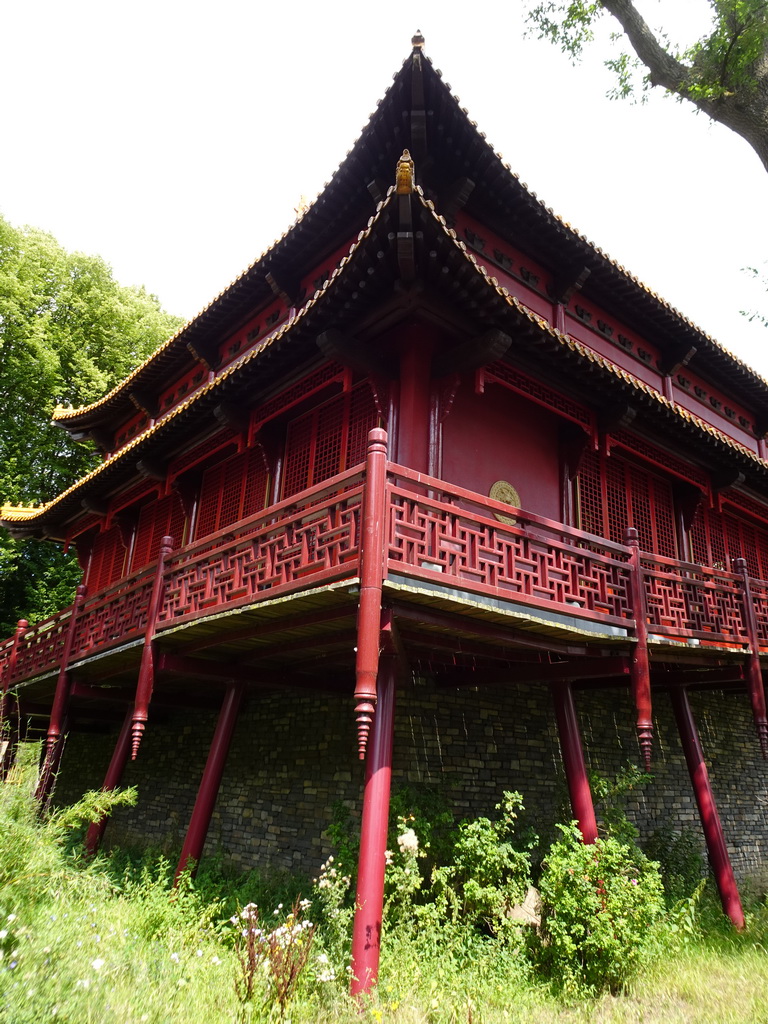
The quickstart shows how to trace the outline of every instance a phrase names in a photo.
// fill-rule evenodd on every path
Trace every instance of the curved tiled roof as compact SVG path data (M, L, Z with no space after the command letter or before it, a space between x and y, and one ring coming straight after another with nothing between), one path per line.
M398 208L392 188L337 269L291 321L202 386L157 423L49 503L37 509L2 506L0 520L7 527L45 527L49 531L79 511L82 498L128 481L135 472L135 460L166 441L172 451L194 415L198 424L211 412L214 404L247 388L253 398L255 377L265 388L284 370L286 359L312 358L317 332L329 324L355 323L378 301L397 275L395 254ZM650 422L663 418L666 429L703 449L710 460L719 453L744 469L768 491L768 465L758 455L695 415L668 400L655 389L570 336L560 332L508 292L457 236L420 188L415 189L413 206L426 245L439 252L441 265L450 265L451 273L440 277L447 282L459 282L466 298L450 293L457 308L465 305L468 318L479 316L529 344L516 352L543 361L550 378L559 376L571 387L589 393L596 387L615 399L618 390L634 404L648 410ZM365 267L378 266L381 292L358 286Z
M275 243L197 315L103 398L81 409L56 409L55 420L69 429L85 430L135 411L127 394L135 386L158 387L190 360L187 344L213 334L217 339L272 293L266 281L266 273L295 275L298 266L308 271L307 252L315 258L367 216L371 200L366 186L380 174L391 181L391 169L407 141L403 125L414 108L414 75L421 76L424 99L419 111L428 123L425 157L420 163L420 181L435 196L451 177L469 166L477 181L467 209L488 195L516 218L519 228L538 251L537 256L551 266L578 260L593 271L585 289L606 309L620 305L653 332L660 345L684 342L697 346L696 367L700 373L718 380L751 404L768 402L768 382L550 209L513 172L461 106L457 96L417 45L400 69L356 141L315 201ZM452 148L443 142L450 135Z

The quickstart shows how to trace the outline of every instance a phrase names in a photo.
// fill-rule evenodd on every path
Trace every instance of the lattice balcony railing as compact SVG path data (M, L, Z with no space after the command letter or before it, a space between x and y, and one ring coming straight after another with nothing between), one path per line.
M484 496L393 464L387 464L384 572L498 598L536 609L556 610L573 618L634 629L636 610L632 607L630 548L498 502ZM216 612L359 574L365 467L357 467L171 554L165 568L163 596L156 625L157 631ZM739 575L643 552L640 558L647 628L653 638L748 647L743 585ZM156 568L151 566L84 600L74 626L72 662L147 635L149 601ZM9 672L14 640L0 643L0 678L4 687L58 668L64 649L72 610L67 609L27 630L17 641L14 672ZM768 581L751 580L750 586L760 647L768 649Z
M494 596L539 608L557 609L568 614L625 627L631 614L628 585L627 548L446 483L393 465L388 486L389 519L388 534L388 571ZM512 521L502 522L495 518L496 513Z

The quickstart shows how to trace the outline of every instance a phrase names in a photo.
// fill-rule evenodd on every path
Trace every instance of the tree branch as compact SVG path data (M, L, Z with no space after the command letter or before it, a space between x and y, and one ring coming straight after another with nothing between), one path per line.
M618 20L637 55L650 71L650 80L653 85L658 85L684 96L690 80L688 68L676 59L662 46L648 25L630 0L601 0L602 6Z

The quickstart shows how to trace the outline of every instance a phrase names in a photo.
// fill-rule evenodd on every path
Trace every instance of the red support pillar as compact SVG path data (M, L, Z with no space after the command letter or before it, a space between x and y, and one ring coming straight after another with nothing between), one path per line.
M578 721L570 682L565 681L553 684L552 689L563 761L573 814L578 823L585 844L593 844L598 836L595 814L584 757Z
M47 803L60 760L63 747L60 741L68 706L71 687L69 667L79 612L86 593L86 585L80 584L77 588L70 616L59 666L59 671L53 700L45 744L44 760L35 795L43 806Z
M436 332L421 324L412 324L400 329L400 377L397 448L397 460L399 464L421 472L429 472L429 457L431 396L431 370L432 356L437 343Z
M384 540L386 533L387 500L386 495L387 433L379 427L369 431L360 541L360 593L357 624L356 681L354 697L358 736L359 759L364 759L368 737L377 702L377 678L379 662L382 583L384 572Z
M745 924L743 911L719 816L711 787L702 749L686 690L682 687L671 691L671 698L678 729L697 803L709 856L724 911L738 930L742 930Z
M173 538L164 535L161 542L153 585L148 608L146 628L133 713L131 757L135 760L146 725L149 706L154 686L154 635L164 589L164 573L166 561L173 548Z
M17 624L8 658L3 675L2 688L2 694L0 698L0 728L7 737L7 745L0 766L0 779L5 778L15 757L15 747L18 739L17 731L11 722L10 707L12 699L9 693L18 658L19 646L28 628L28 620L20 619Z
M391 780L397 658L393 655L383 655L378 682L378 703L367 760L362 819L355 916L353 926L351 995L357 996L370 991L377 981L381 940L385 868Z
M131 732L133 716L133 708L129 707L126 712L114 751L101 789L107 792L115 789L120 783L131 749ZM85 842L85 852L87 856L94 856L99 849L108 820L108 816L104 815L99 820L92 823L87 830Z
M175 876L175 884L186 867L191 866L194 873L201 857L221 782L244 691L244 682L228 684L222 704L193 810Z
M747 682L755 725L763 758L768 760L768 717L766 711L766 700L759 653L759 637L746 560L738 557L734 562L734 569L741 577L744 617L750 648L747 663Z
M632 692L637 715L636 724L638 739L646 770L650 772L653 734L652 705L647 635L648 637L645 592L639 548L639 539L637 529L630 527L625 531L625 544L630 547L630 589L635 625L636 642L633 648L631 663Z
M61 729L52 748L46 748L43 758L43 763L35 792L35 796L39 803L39 811L42 815L48 807L52 794L54 785L61 763L68 731L68 721L65 714L61 721Z

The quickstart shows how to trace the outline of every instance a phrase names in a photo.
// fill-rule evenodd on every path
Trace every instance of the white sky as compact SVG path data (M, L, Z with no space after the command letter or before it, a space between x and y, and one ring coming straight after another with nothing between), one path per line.
M0 0L0 93L4 98L0 137L0 213L15 224L31 224L52 232L67 248L102 254L123 284L145 284L170 311L190 318L287 229L302 193L314 199L352 144L410 48L410 36L420 27L428 54L498 151L550 207L733 352L768 376L768 331L738 316L742 307L768 306L768 297L740 268L764 262L768 205L766 172L745 142L686 107L660 97L637 107L603 98L611 80L594 59L575 69L554 48L523 36L522 0L471 5L453 0L414 0L408 5L286 0L282 3L185 0ZM673 12L685 29L708 7L703 0L644 0L650 21Z

